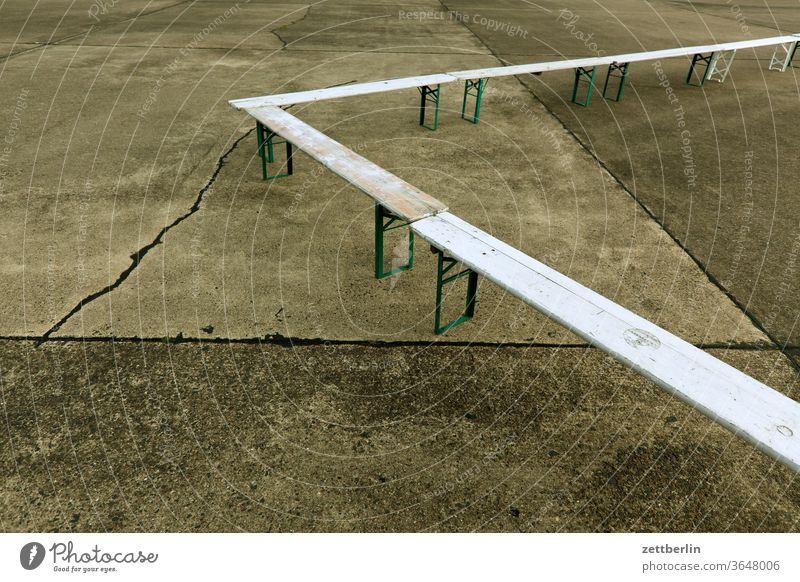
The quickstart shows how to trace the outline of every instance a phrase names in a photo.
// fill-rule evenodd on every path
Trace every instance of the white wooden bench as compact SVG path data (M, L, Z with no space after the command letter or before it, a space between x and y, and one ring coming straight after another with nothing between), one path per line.
M245 109L258 123L259 149L266 178L266 153L272 162L272 136L281 136L287 143L287 161L291 175L291 143L375 200L376 277L381 278L412 267L414 233L438 250L438 269L435 331L441 333L474 315L478 275L483 276L677 396L795 471L800 471L800 404L697 348L674 335L447 212L444 204L332 139L277 106L413 87L422 88L421 119L423 123L426 94L435 83L438 112L438 84L465 79L464 111L469 93L477 98L472 121L477 122L484 79L491 77L576 68L576 84L586 68L591 68L590 90L596 65L605 63L622 71L622 84L630 62L694 55L690 76L698 57L708 64L703 81L716 71L723 80L736 49L774 45L792 55L775 57L784 70L791 61L799 36L790 36L602 57L463 71L234 101L234 107ZM382 266L383 235L398 220L409 229L409 263L388 273ZM468 277L466 309L463 315L449 324L440 325L441 285L463 277ZM459 262L467 268L459 273L455 268Z
M629 367L638 372L796 471L800 471L800 404L639 316L448 212L412 223L411 228L416 234L462 263L471 270L493 282Z
M359 83L328 88L233 100L229 101L230 105L239 110L265 106L272 106L277 107L310 102L393 91L412 88L437 85L453 82L457 80L448 74L440 73L430 75L406 77L397 79Z
M697 54L732 51L742 49L785 44L791 42L800 40L799 35L785 35L774 37L733 42L630 53L607 56L575 59L478 69L455 71L447 72L448 75L462 80L537 73L607 65L614 63L629 63L647 61L654 61L683 56L691 56Z
M624 67L616 100L620 99L630 63L646 61L653 61L684 56L694 56L689 74L690 78L697 62L703 62L707 65L701 83L710 78L720 81L724 81L730 68L733 56L737 50L770 46L777 46L769 68L784 71L791 63L800 35L794 34L749 40L602 56L505 66L453 71L442 73L368 82L329 88L263 96L228 101L235 109L248 109L264 106L281 106L406 89L432 87L460 80L465 81L462 117L469 119L465 114L467 99L477 80L482 80L477 93L476 110L471 120L477 121L483 86L488 78L574 69L576 73L575 87L573 91L573 102L588 106L588 98L582 103L575 100L578 83L584 77L589 79L588 96L592 93L595 67L608 65L604 95L610 78Z
M446 205L315 129L282 109L275 107L259 107L246 110L249 114L272 131L312 157L334 173L374 199L379 204L408 223L429 216L447 209Z

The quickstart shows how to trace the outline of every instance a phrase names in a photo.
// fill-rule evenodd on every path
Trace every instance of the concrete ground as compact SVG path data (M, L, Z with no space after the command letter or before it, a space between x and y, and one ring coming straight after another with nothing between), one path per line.
M299 153L293 178L262 182L251 119L227 106L228 99L426 73L769 36L800 30L800 15L790 0L740 6L659 1L523 2L339 0L320 3L245 1L14 2L0 6L0 292L0 395L2 399L0 523L5 531L794 531L800 528L800 484L795 474L492 285L481 283L476 318L443 336L433 336L434 261L418 244L415 269L380 283L372 277L372 209L370 200ZM767 72L770 50L740 51L725 85L685 86L686 59L661 63L687 122L682 128L652 63L633 66L624 98L615 104L595 93L588 109L570 104L571 73L491 79L478 126L460 120L461 87L444 86L439 129L434 133L416 125L417 93L410 91L294 106L292 113L444 202L457 214L777 389L800 399L800 234L793 186L800 174L793 152L800 143L792 121L798 93L796 72ZM400 236L389 240L389 261L405 258ZM454 289L446 310L456 312L464 289ZM690 156L682 157L683 129L690 130Z

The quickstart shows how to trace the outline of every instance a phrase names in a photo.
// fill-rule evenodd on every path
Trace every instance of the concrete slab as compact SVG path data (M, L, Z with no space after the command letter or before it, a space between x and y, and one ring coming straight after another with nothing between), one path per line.
M686 3L672 2L674 6L692 12L705 21L710 21L713 17L729 21L734 19L740 26L750 30L754 27L761 27L790 32L800 31L800 16L797 12L797 5L790 0L772 0L762 6L758 5L744 5L732 3L696 2Z
M0 9L0 36L3 40L27 43L49 43L84 33L96 27L130 20L143 15L154 13L171 6L186 3L175 0L127 0L123 2L100 2L96 0L55 0L46 2L4 2Z
M741 40L775 35L775 30L752 27L746 31L735 21L713 17L705 18L672 2L660 1L643 3L635 0L616 0L600 3L576 3L550 2L523 3L515 0L488 5L478 0L448 0L444 2L460 23L493 49L494 53L516 64L528 62L523 56L538 55L553 55L565 57L595 56L705 44L710 41L721 42Z
M301 22L282 28L279 35L285 40L288 50L319 50L325 52L336 50L348 52L363 51L436 54L447 53L485 54L489 52L483 44L444 12L440 3L435 1L394 4L361 4L343 5L331 3L315 5Z
M51 343L37 349L24 342L4 342L1 349L4 418L0 519L6 531L475 531L797 531L800 493L796 476L641 378L592 349L565 349L315 346L290 348L273 345L170 345L154 343ZM796 378L778 353L735 350L715 353L763 381L798 396Z
M41 45L30 43L19 43L7 42L9 43L2 42L0 45L0 59L2 59L16 53L27 51L38 47Z
M797 196L792 187L797 175L795 134L784 129L797 104L797 83L792 72L782 75L766 72L772 49L739 52L730 77L723 87L711 82L704 92L683 86L689 63L677 60L662 63L671 86L679 92L679 102L671 104L652 65L633 66L623 103L604 103L598 94L588 110L568 104L574 77L567 72L523 79L552 112L604 162L709 272L762 324L779 344L797 345L800 336L797 269L800 246L794 213L785 209L796 207ZM541 33L565 54L592 54L592 50L618 52L622 48L660 48L678 43L686 45L699 39L740 40L775 34L774 21L781 31L794 32L788 3L778 3L775 13L750 5L737 12L734 6L702 4L695 11L686 3L633 3L622 0L607 5L605 9L587 6L576 7L567 21L554 9L550 34ZM470 29L507 61L521 62L519 52L528 46L522 40L466 22ZM689 187L681 152L683 130L673 108L683 107L691 141L692 165L698 175L695 186ZM509 10L508 17L533 18L530 12ZM465 11L475 3L454 3L449 7ZM604 70L598 73L602 87Z
M223 51L187 51L185 55L174 49L155 49L57 46L13 58L3 73L0 93L7 106L0 109L0 135L4 142L0 186L5 214L1 255L3 293L11 299L2 303L2 335L42 335L83 297L112 283L131 262L130 254L153 240L159 231L185 213L216 169L217 161L239 135L226 101L232 94L276 88L261 81L264 66L255 53L228 55ZM298 69L292 57L285 61L287 73ZM282 70L277 60L270 63L271 71Z
M208 1L189 5L179 5L148 17L140 17L131 25L106 26L91 35L86 42L104 44L149 45L156 41L159 46L182 47L200 41L207 46L269 50L284 47L288 50L308 50L352 52L356 51L425 52L489 52L477 39L457 23L439 18L428 19L422 24L410 16L419 12L430 13L434 7L442 8L435 2L394 5L375 3L340 4L323 2L310 5L291 3L251 3L236 5L222 1ZM213 32L206 36L204 32L213 28ZM198 22L207 24L198 28Z
M246 48L270 51L282 48L284 44L277 31L282 27L305 18L308 9L306 5L293 3L235 3L220 1L219 2L181 3L151 15L137 18L135 22L99 28L87 37L87 43L107 45L116 44L132 46L155 46L177 48Z
M800 170L793 153L800 144L795 133L785 130L797 103L797 84L791 73L782 74L766 71L769 60L756 61L741 53L726 84L708 83L705 91L684 85L686 62L663 62L663 74L676 92L678 103L670 103L654 66L641 66L631 70L631 86L622 103L612 105L597 99L589 110L579 112L563 100L571 81L564 75L526 81L544 101L612 170L680 241L780 342L795 345L800 341L798 256L800 245L795 215L785 209L796 207L797 195L792 185ZM684 128L676 116L675 107L682 107Z
M692 342L756 342L766 340L637 206L514 79L501 79L494 86L504 98L486 99L487 115L477 127L459 119L461 92L444 91L440 130L434 134L416 125L416 91L322 103L296 110L307 122L447 204L452 212ZM396 278L379 282L373 278L372 208L370 200L301 155L296 156L294 177L262 183L255 154L254 136L233 153L196 219L175 229L125 284L104 300L90 304L58 333L73 336L205 336L201 328L213 327L215 337L258 337L275 334L305 338L392 340L433 340L434 260L420 247L415 269ZM491 285L480 286L478 318L448 333L448 339L471 341L577 342L576 338ZM401 56L362 56L357 63L383 61L384 66ZM400 261L405 247L399 235L388 246ZM455 311L463 300L455 289L447 309Z
M14 299L2 304L2 335L41 335L86 296L112 283L130 264L130 254L152 241L159 231L187 211L216 168L217 160L239 136L226 100L236 95L254 94L357 80L362 71L358 62L347 71L332 70L320 54L310 66L306 58L285 53L266 62L258 51L219 52L200 50L150 49L59 46L15 57L3 72L2 99L10 105L0 111L0 127L4 141L0 186L9 223L3 231L2 261L4 290ZM403 73L416 65L395 59L388 68ZM342 56L334 53L327 59L342 60Z

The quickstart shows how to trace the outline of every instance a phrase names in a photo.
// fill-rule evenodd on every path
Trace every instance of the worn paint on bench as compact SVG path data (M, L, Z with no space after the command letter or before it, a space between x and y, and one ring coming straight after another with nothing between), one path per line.
M280 136L374 199L380 204L407 222L411 222L448 209L443 203L332 139L282 109L273 107L261 107L247 110L249 114Z

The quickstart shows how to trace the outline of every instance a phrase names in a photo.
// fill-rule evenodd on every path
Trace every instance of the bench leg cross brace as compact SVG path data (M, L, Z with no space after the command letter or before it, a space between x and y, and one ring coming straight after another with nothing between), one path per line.
M406 264L392 269L388 271L384 271L384 233L394 229L409 226L404 221L379 204L375 204L375 277L379 280L410 269L413 267L414 253L414 233L409 228L408 235L408 259Z
M770 63L769 70L777 70L784 73L791 65L797 49L800 45L800 41L797 42L789 43L776 46L775 50Z
M575 104L585 107L589 106L597 67L592 67L590 70L579 66L575 71L575 79L571 101ZM577 98L580 84L583 79L588 80L588 87L584 101L578 101Z
M609 65L603 89L603 98L619 102L622 96L629 67L629 63L617 64L616 62ZM609 85L609 81L613 76L619 79L616 96L612 97L607 97L607 92Z
M700 79L699 86L703 86L706 80L708 79L711 68L711 62L714 56L714 52L706 56L698 53L693 56L692 62L686 80L686 84L692 85L691 80L697 63L700 62L704 63L706 67L703 75Z
M462 105L461 118L471 122L477 124L479 120L482 96L486 83L489 79L479 79L475 80L466 80ZM468 96L475 96L475 107L472 116L468 117L466 114L466 109L468 100Z
M733 61L737 50L731 50L729 51L720 51L714 53L710 63L706 77L709 80L714 80L721 83L725 81L732 66Z
M269 180L288 176L293 174L292 149L292 145L288 140L276 141L277 134L270 130L260 122L257 122L257 126L256 130L258 147L258 153L261 160L262 176L263 180ZM286 172L270 175L268 171L268 164L275 162L274 147L282 143L286 143Z
M426 86L418 87L421 96L420 105L419 125L431 130L435 130L438 126L439 101L441 85L436 85L436 87ZM435 105L433 120L433 125L426 125L426 107L429 102Z
M445 256L441 250L431 246L431 250L438 254L437 267L437 284L436 293L435 326L434 330L435 334L442 334L459 324L472 318L475 310L478 280L478 274L468 268L451 275L447 274L460 262L455 259ZM443 298L443 286L462 277L468 277L465 311L456 319L444 325L441 324L441 310Z

